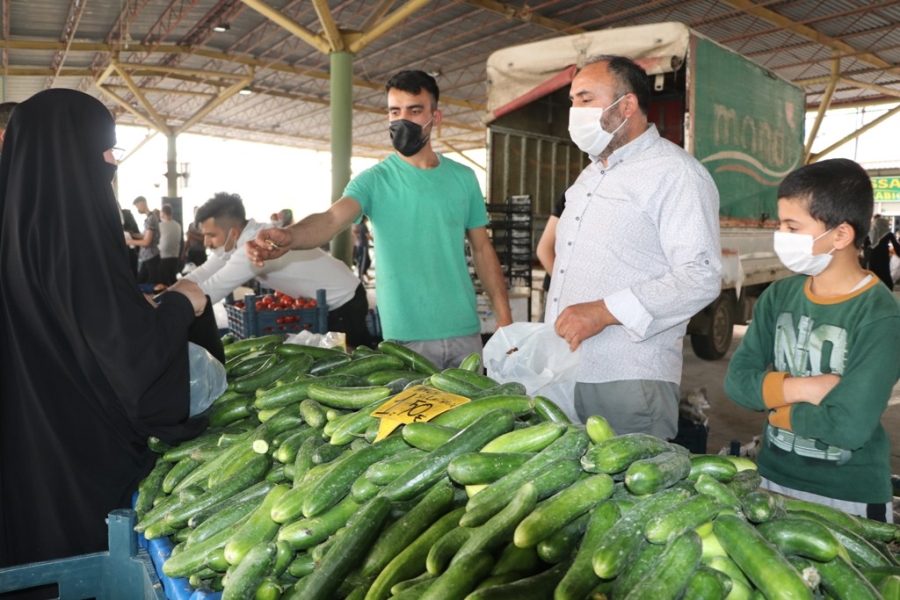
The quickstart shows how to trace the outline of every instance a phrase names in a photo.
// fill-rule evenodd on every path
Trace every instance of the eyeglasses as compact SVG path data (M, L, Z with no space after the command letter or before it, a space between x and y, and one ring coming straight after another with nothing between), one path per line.
M110 150L113 157L117 162L122 160L126 154L126 149L118 147L114 147Z

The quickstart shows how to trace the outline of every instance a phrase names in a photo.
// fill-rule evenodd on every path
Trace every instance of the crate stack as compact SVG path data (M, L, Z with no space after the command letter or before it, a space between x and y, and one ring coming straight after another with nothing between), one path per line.
M504 274L511 288L524 288L530 290L532 285L532 232L533 228L532 199L530 195L514 195L508 197L505 203L488 203L486 207L490 220L487 229Z

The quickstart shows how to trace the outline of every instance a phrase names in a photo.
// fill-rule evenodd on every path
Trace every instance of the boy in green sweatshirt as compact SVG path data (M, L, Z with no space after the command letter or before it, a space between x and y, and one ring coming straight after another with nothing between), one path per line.
M813 163L790 173L778 187L779 231L775 233L774 248L784 265L798 274L773 283L758 299L748 331L730 362L725 384L726 395L743 407L769 413L758 458L763 487L779 493L832 506L848 513L892 523L889 439L880 422L895 383L900 379L900 303L876 275L859 267L858 251L865 237L873 211L873 193L868 174L852 160L836 159Z

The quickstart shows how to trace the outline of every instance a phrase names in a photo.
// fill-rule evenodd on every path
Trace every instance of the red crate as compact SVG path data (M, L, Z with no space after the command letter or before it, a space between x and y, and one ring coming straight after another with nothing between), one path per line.
M258 337L275 333L288 334L307 330L313 333L328 333L328 311L325 290L320 288L316 293L316 300L317 306L315 308L274 311L256 311L256 304L257 296L251 294L244 297L245 305L243 309L226 303L226 308L229 330L236 338L241 339L252 337ZM277 323L276 319L287 317L294 319L292 323Z

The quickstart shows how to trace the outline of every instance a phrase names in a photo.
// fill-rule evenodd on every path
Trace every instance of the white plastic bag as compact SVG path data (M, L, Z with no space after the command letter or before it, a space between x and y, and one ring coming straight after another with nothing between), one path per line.
M528 394L545 396L557 404L573 422L579 422L574 407L574 388L581 361L579 349L574 352L570 351L568 343L555 332L553 324L541 323L517 322L498 330L488 341L483 350L483 357L488 376L502 383L515 381L525 385Z
M218 398L224 393L227 387L226 375L224 366L202 346L188 342L190 373L190 417L196 416L204 411Z

